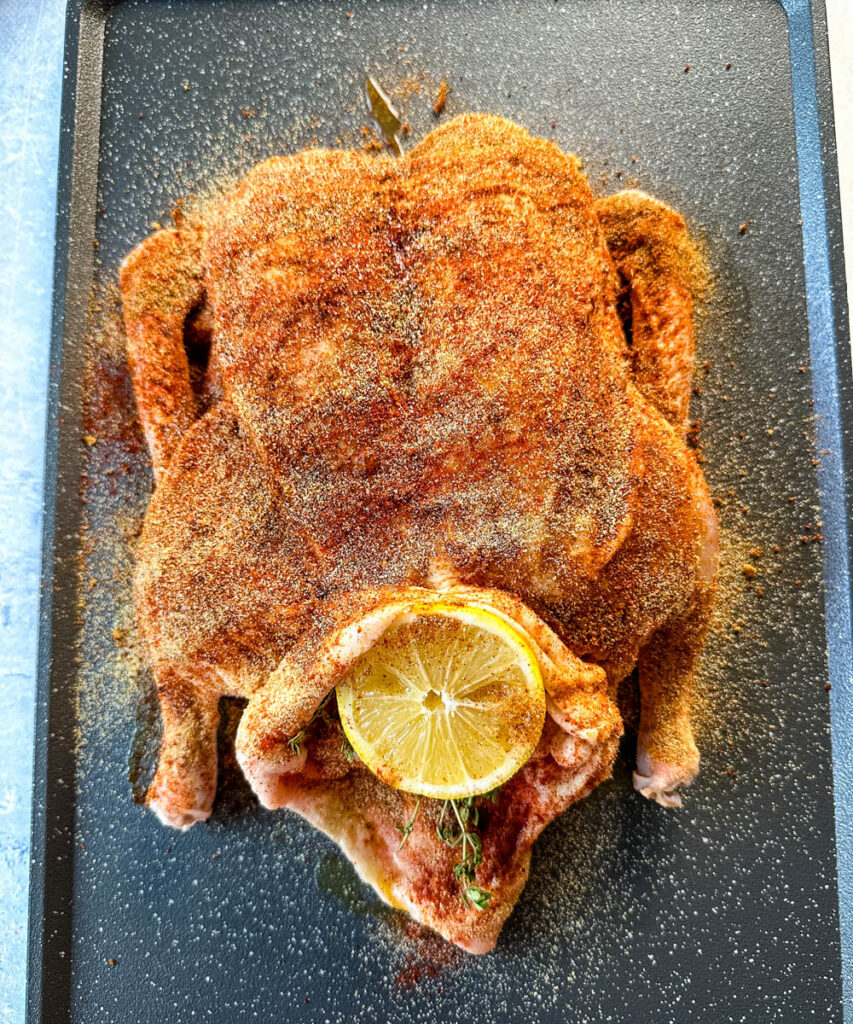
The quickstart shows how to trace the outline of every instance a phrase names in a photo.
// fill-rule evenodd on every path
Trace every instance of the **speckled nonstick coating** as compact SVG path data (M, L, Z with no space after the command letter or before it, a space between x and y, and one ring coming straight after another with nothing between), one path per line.
M840 967L823 590L820 504L788 28L783 7L766 1L495 0L288 2L124 2L107 9L70 4L58 259L47 535L56 545L46 565L36 778L29 1021L146 1024L156 1021L455 1022L828 1022L841 1020ZM259 810L229 757L227 723L222 732L223 770L213 819L184 835L167 831L131 797L142 788L154 738L133 726L151 716L128 600L133 544L151 487L150 471L135 419L110 292L121 257L188 193L200 194L266 155L313 144L362 146L364 72L375 74L419 139L438 121L431 110L442 78L450 87L444 119L467 109L501 113L579 153L598 192L637 184L681 209L704 247L715 284L700 313L695 414L708 481L720 504L724 562L722 610L704 660L697 718L704 765L680 812L666 811L630 789L631 737L613 779L551 826L536 847L529 884L493 955L472 958L383 907L329 841L292 814Z

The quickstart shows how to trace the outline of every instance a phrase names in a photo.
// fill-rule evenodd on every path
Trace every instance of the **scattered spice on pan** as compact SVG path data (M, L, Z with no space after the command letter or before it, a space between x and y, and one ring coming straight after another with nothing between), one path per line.
M697 419L691 422L687 431L686 438L687 444L693 449L698 450L701 445L701 421Z
M383 148L383 144L376 135L373 129L366 125L361 127L361 133L364 139L362 145L362 149L366 152L381 152Z
M406 98L414 94L420 94L422 86L420 80L413 75L408 75L402 82L398 90L394 90L399 95Z
M448 93L448 88L446 79L441 81L437 97L433 107L433 114L437 116L445 110Z
M423 974L428 977L433 977L438 973L438 968L434 965L429 963L422 965L413 962L412 954L408 954L406 964L396 975L396 981L399 987L404 990L410 990L420 983Z

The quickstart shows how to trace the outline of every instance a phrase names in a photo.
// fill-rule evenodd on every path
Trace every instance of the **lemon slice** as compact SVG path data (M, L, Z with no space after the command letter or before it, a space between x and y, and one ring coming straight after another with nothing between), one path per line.
M361 656L337 687L338 710L346 736L363 763L387 784L412 793L440 799L463 798L487 792L506 782L528 759L538 743L546 713L543 681L535 654L526 638L496 613L477 606L460 606L438 603L417 605L394 621L377 643Z

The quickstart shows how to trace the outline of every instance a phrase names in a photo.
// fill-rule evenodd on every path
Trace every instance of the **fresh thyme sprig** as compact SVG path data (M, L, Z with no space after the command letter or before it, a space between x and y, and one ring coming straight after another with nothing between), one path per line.
M454 848L461 846L461 859L453 868L454 876L462 887L462 896L465 901L479 910L485 910L493 894L475 883L476 869L482 862L482 842L478 834L472 831L479 824L479 809L474 803L474 798L470 797L463 800L449 799L444 801L436 828L437 834L441 841ZM404 846L411 835L421 807L422 797L418 796L414 811L409 821L395 827L401 835L400 849ZM445 826L448 808L452 808L458 830L456 831L452 820ZM485 795L493 802L496 798L496 791Z
M475 884L476 869L482 862L482 842L478 834L470 829L477 828L479 821L479 811L472 796L460 801L453 799L445 800L436 827L437 836L451 847L461 846L461 859L454 867L454 876L462 887L462 895L464 900L479 910L485 910L493 894ZM444 823L448 808L452 808L458 829L458 833L454 829L452 820L446 827Z
M461 859L453 868L454 876L462 887L462 896L465 901L479 910L485 910L493 894L475 883L476 869L482 862L482 842L478 834L470 829L476 828L479 822L479 809L474 803L474 798L470 797L463 800L449 799L444 801L436 828L437 834L441 841L454 848L461 846ZM403 825L395 826L401 835L400 849L404 846L412 833L421 805L422 797L418 796L414 811L410 820ZM452 808L458 830L456 831L452 820L445 826L448 808ZM496 798L497 790L485 795L493 802Z
M421 806L422 797L418 796L413 814L410 820L406 824L396 826L396 830L400 832L402 838L399 847L401 849L405 845L411 834Z
M307 726L299 731L287 741L290 749L294 756L298 756L301 752L303 743L305 741L306 729L312 725L318 718L322 718L328 724L329 721L326 707L331 697L332 691L330 691L315 710Z
M305 729L302 729L288 740L288 744L294 756L298 756L301 751L305 736Z

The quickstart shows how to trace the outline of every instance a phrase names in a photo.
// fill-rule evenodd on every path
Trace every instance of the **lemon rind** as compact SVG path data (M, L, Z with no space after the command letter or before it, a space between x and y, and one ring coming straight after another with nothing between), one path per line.
M362 743L360 731L355 727L352 712L352 691L345 682L338 685L336 695L342 728L359 759L384 782L396 789L425 797L439 799L461 799L482 795L504 784L520 770L534 752L546 717L545 696L543 677L537 656L528 637L511 624L498 612L480 605L466 605L443 601L423 602L414 603L391 622L388 627L408 616L443 615L473 625L499 637L515 651L525 679L527 692L536 697L540 706L541 722L536 734L536 742L526 745L514 756L510 755L489 775L477 780L471 779L452 785L441 785L429 783L410 777L400 777L386 765L376 763L375 752L369 743Z

